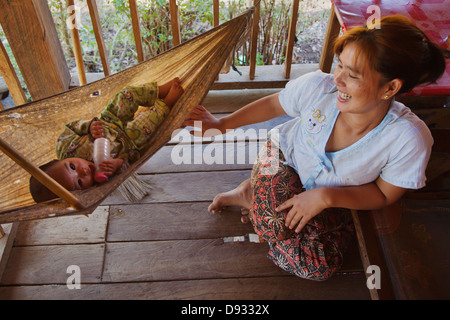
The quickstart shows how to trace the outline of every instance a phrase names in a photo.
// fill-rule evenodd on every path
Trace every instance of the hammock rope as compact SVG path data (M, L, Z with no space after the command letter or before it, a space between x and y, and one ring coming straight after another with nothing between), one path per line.
M1 180L0 191L0 223L38 219L65 215L82 214L89 214L113 191L155 153L170 140L173 131L179 128L193 107L201 103L213 84L230 54L249 32L253 12L253 7L246 12L197 37L167 51L162 54L122 71L86 85L46 98L0 112L0 151L0 176ZM57 137L65 124L76 119L89 119L97 116L115 93L127 85L136 85L151 81L166 82L175 77L179 77L185 91L149 142L148 148L141 154L141 158L130 166L127 171L115 176L108 182L86 190L69 192L63 188L61 196L67 200L57 199L42 203L34 203L28 189L30 175L40 178L39 166L55 158L55 146Z

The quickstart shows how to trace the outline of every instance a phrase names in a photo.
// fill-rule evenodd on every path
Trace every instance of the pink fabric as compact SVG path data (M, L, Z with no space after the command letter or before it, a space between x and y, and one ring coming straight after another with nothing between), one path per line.
M349 0L332 0L336 8L336 12L344 32L352 27L364 25L369 17L373 14L373 10L367 13L367 8L371 5L379 5L381 16L396 15L401 15L410 19L419 27L424 31L431 40L437 43L443 48L450 49L449 43L450 27L450 0L392 0L388 1L384 0L361 0L357 1ZM409 95L446 95L450 94L450 60L446 59L447 64L446 71L436 84L425 86L415 88Z

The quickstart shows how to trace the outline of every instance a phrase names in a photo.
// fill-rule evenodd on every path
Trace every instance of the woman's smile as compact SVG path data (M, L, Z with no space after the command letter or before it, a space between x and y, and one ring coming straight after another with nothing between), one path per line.
M352 98L352 96L341 91L338 91L338 100L343 103L347 102L348 101Z

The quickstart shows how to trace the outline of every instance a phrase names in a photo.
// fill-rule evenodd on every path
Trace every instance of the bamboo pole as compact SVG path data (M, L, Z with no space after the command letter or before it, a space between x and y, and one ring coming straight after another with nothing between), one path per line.
M105 45L100 22L100 17L98 11L97 5L95 0L87 0L88 5L93 27L96 40L103 68L104 75L107 76L110 74L110 70L108 58Z
M285 68L284 72L285 74L285 78L288 79L290 78L293 50L295 40L296 28L296 27L298 16L299 0L294 0L292 4L291 12L291 16L288 36L288 40L286 53Z
M138 62L143 62L144 58L142 40L140 26L138 11L137 7L136 0L129 0L130 11L133 30L137 53L138 58Z
M170 0L169 5L170 3L170 10L171 24L173 41L173 45L174 47L180 44L181 43L180 32L179 19L178 10L178 6L176 0Z
M250 80L254 80L255 76L256 65L257 45L258 35L259 31L260 9L260 0L254 0L255 10L253 14L253 21L252 32L250 48L250 65L249 76Z
M84 85L87 83L81 47L80 43L80 39L77 26L76 19L76 14L73 14L72 18L73 24L70 28L71 30L72 46L73 46L77 69L80 85ZM74 0L67 0L68 13L69 15L74 11L75 11L74 6ZM74 9L70 11L72 7Z
M27 103L27 100L25 94L15 71L13 67L5 49L2 42L0 40L0 72L4 79L10 93L16 105L21 105Z
M34 165L29 161L21 154L12 147L7 144L4 140L0 138L0 150L4 153L15 162L32 175L40 182L45 186L51 191L70 205L77 210L85 208L81 203L76 197L57 182L42 170Z

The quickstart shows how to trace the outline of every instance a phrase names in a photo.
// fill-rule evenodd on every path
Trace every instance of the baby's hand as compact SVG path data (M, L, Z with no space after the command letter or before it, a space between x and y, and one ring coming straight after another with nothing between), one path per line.
M108 177L112 176L118 170L122 167L124 159L116 158L115 159L111 159L103 161L99 166L99 169L105 173Z
M101 138L103 133L103 129L102 122L100 121L92 121L89 130L90 133L94 139Z

